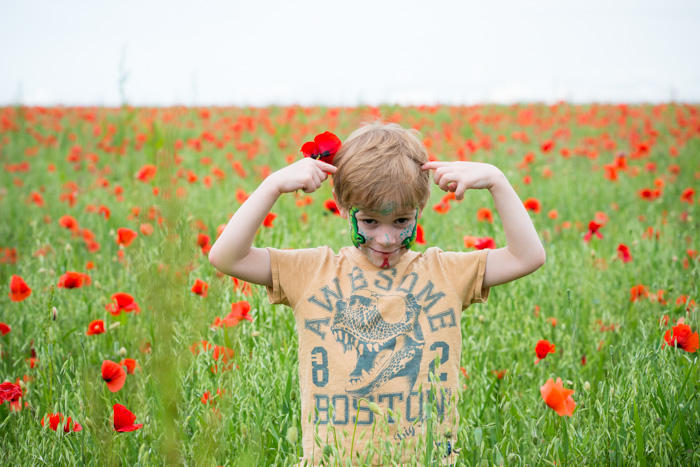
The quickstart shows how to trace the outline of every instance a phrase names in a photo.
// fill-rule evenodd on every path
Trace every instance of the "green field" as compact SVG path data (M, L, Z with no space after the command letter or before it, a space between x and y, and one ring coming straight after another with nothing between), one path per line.
M458 442L460 465L700 465L700 375L697 353L666 345L664 335L680 320L698 332L700 221L700 105L649 105L561 105L446 107L272 108L0 108L0 285L0 321L11 329L0 338L0 381L21 382L23 396L12 411L9 401L0 405L0 465L195 465L210 466L293 465L301 450L297 341L291 309L269 305L264 287L237 283L216 273L205 253L218 231L266 175L301 157L301 144L328 130L344 139L362 123L377 117L419 130L432 159L485 161L501 168L527 206L547 253L546 265L530 276L493 289L487 303L470 307L462 318L463 345ZM327 182L318 192L283 195L275 206L270 227L261 227L254 245L294 249L327 244L336 250L351 243L347 223L324 207L332 186ZM463 201L447 200L436 185L420 221L426 240L415 249L471 250L464 236L493 238L497 247L505 246L505 236L488 192L468 192ZM561 417L544 403L539 389L549 379L561 378L577 405L572 417ZM116 393L109 390L100 370L105 360L119 363L129 357L138 364ZM144 427L131 432L114 432L113 404L124 404ZM211 328L241 301L249 302L251 321ZM107 306L117 292L131 294L140 309L111 314ZM81 431L51 430L49 414L60 413L83 426ZM535 345L546 338L557 350L535 365ZM80 287L58 287L67 271L86 274ZM32 291L24 299L10 290L13 275L21 277ZM116 241L122 227L138 233L128 247ZM337 459L332 443L326 448L328 465L349 465L349 459ZM87 335L91 322L103 319L105 332ZM206 296L191 291L198 278L209 285ZM476 217L482 207L492 210L493 222ZM431 451L417 454L423 464L431 463ZM600 236L585 237L593 220ZM392 453L385 452L383 465L392 465ZM628 249L631 259L625 262L620 244Z

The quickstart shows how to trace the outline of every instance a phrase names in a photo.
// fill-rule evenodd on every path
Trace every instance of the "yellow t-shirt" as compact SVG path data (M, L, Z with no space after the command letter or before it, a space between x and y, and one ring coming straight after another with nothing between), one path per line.
M281 250L270 248L273 285L267 289L270 303L288 305L293 309L299 338L299 376L301 391L303 460L314 466L320 462L324 445L338 446L342 457L349 456L355 423L357 427L353 448L355 458L370 443L382 450L390 449L403 450L402 462L408 462L413 447L422 439L426 440L426 406L435 406L439 420L434 425L434 441L454 445L459 419L457 404L461 347L461 312L471 304L486 301L490 289L482 287L488 250L469 252L444 252L437 248L429 248L424 254L407 251L392 269L377 268L355 247L344 247L336 254L327 246L312 249ZM368 402L375 402L384 414L378 415L369 409ZM431 390L431 371L438 384Z

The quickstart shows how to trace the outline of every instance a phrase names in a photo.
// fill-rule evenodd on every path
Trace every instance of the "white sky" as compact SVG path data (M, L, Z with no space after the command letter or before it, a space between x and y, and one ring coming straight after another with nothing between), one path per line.
M388 103L415 104L538 101L621 102L700 101L700 2L635 0L462 1L364 0L344 1L282 0L224 1L126 0L114 1L0 0L0 104L57 105L121 105L119 86L120 62L129 74L124 86L126 101L133 105L237 105L298 104L348 105Z

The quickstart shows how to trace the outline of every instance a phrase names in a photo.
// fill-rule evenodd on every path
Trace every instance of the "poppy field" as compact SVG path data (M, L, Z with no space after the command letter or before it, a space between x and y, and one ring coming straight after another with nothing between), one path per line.
M547 264L530 276L492 289L487 303L470 306L462 315L460 426L456 434L459 465L700 465L700 372L698 362L700 240L700 105L571 105L395 107L143 108L0 108L0 383L0 465L184 465L211 466L294 465L302 452L296 326L290 308L269 305L265 288L217 274L206 255L233 213L268 174L303 157L301 146L328 130L343 140L364 122L379 118L419 130L431 159L480 161L501 168L525 204L546 250ZM444 250L464 251L505 246L505 237L488 191L469 191L461 202L432 184L431 197L420 219L416 250L437 246ZM335 250L351 244L348 223L337 215L328 182L318 192L282 195L258 231L255 247L300 248L328 245ZM349 459L340 457L332 440L317 439L324 465L351 465ZM417 454L416 465L438 465L440 432L427 436L436 442ZM400 455L379 442L378 454L386 466ZM378 431L388 415L377 408Z

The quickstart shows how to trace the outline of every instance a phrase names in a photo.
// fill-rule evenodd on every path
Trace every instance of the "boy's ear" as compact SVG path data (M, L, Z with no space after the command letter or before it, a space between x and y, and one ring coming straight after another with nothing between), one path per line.
M344 219L346 219L348 218L348 214L347 210L344 209L338 205L337 198L334 190L332 190L332 194L333 198L336 203L336 207L338 208L340 216Z
M423 207L419 207L418 210L418 214L417 218L420 219L422 217Z

